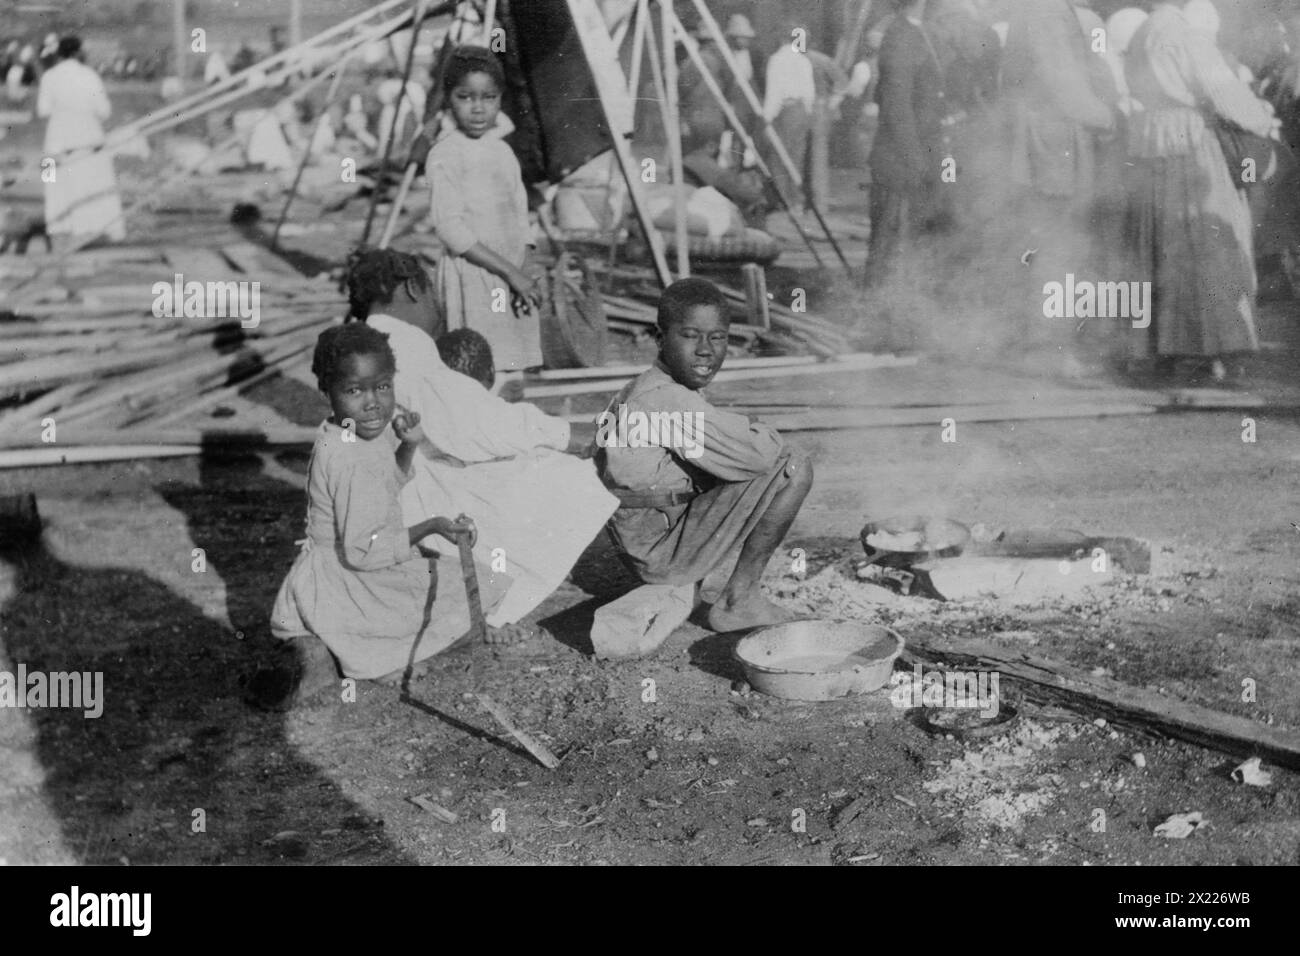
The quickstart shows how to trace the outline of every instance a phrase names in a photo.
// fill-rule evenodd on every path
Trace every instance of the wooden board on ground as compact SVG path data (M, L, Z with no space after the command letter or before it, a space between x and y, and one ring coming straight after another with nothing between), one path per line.
M1028 698L1060 704L1078 712L1239 756L1259 756L1268 762L1300 770L1300 733L1270 726L1248 718L1223 713L1203 706L1163 696L1153 691L1092 676L1069 664L1023 654L980 642L951 643L939 638L904 635L908 643L902 659L910 665L919 660L929 664L942 663L955 669L995 671L1021 683Z
M916 409L900 408L831 409L807 412L768 415L761 417L764 422L781 431L810 431L919 426L937 426L946 418L962 423L991 423L995 422L1087 418L1153 414L1159 410L1155 405L1122 404L1104 405L1092 403L1071 406L1037 407L1017 403L1008 405L964 406L948 406Z

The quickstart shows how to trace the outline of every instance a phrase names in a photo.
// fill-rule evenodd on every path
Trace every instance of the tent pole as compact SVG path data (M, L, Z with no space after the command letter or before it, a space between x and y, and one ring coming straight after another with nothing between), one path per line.
M647 0L637 0L632 16L636 20L632 32L631 62L628 88L632 106L631 122L634 130L640 86L642 61L646 42L645 37L647 23L650 15ZM615 203L611 202L613 215L608 262L612 268L617 258L618 238L626 207L626 196L620 192ZM611 165L607 194L613 194L615 170Z
M737 86L742 90L755 114L762 119L766 136L797 187L802 188L803 184L802 176L769 119L764 115L762 107L749 83L740 74L738 65L719 26L703 0L692 0L696 9L736 80ZM852 270L839 245L832 234L817 204L810 200L809 204L821 228L847 272Z
M676 45L673 32L674 13L671 0L660 0L661 22L663 37L663 56L665 85L667 96L665 111L667 121L671 169L674 189L674 220L677 274L680 279L690 276L689 251L687 234L686 191L678 94L678 74L676 58Z
M568 8L597 90L615 152L632 199L633 205L651 251L657 278L664 287L672 282L660 235L654 228L645 197L641 190L639 175L631 154L629 143L632 132L629 119L625 128L616 119L614 107L619 96L627 97L626 80L600 13L593 0L566 0ZM622 79L621 83L610 82L616 76Z
M393 237L395 230L396 224L402 213L405 200L412 185L419 165L418 161L412 160L408 164L404 172L404 176L377 247L381 249L387 248ZM415 131L416 139L422 134L424 127L422 122Z
M698 45L677 18L676 25L682 43L725 116L745 147L753 152L761 172L765 178L770 183L796 230L821 268L825 268L825 263L774 177L769 166L759 152L756 144L718 85L717 81L707 69L699 52Z
M337 97L343 75L354 53L348 53L336 67L335 73L325 100L306 146L294 178L279 215L270 243L272 249L278 249L278 238L282 227L286 220L291 206L295 198L307 164L310 158L313 144L322 125L328 118L328 112Z
M368 242L383 185L401 114L401 108L413 67L420 29L423 23L426 0L415 0L413 12L412 35L402 79L402 84L394 105L394 112L380 165L380 171L359 245L363 249Z

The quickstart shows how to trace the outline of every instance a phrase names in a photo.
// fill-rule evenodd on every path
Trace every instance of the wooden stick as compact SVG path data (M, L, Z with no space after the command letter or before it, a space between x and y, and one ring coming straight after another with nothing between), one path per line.
M762 267L755 263L744 263L741 268L744 279L748 313L753 324L765 330L771 330L771 321L765 273Z
M486 695L478 694L478 700L483 706L520 744L546 768L553 770L559 766L560 760L533 736L517 728L511 721L503 709Z
M272 248L278 247L278 239L300 184L311 155L313 145L322 126L329 118L329 110L337 96L342 78L346 68L355 54L355 50L346 55L334 68L334 75L319 115L304 149L301 159L275 225L270 242Z
M674 14L671 0L659 0L661 11L661 25L663 40L664 79L667 96L665 113L668 121L668 141L674 192L674 223L677 272L679 278L689 277L690 272L686 206L687 202L679 106L678 74L674 33Z
M806 413L776 414L762 417L764 422L781 431L813 431L922 426L938 428L943 418L952 418L961 423L976 423L1110 417L1153 414L1159 411L1159 406L1152 404L1119 403L1111 404L1082 403L1052 407L1037 407L1016 403L997 405L956 405L927 408L900 408L822 409Z
M358 244L359 248L365 248L369 239L380 195L382 191L382 180L386 173L401 116L401 107L406 94L411 75L427 0L416 0L413 15L411 40L397 97L394 103L394 111L383 154L379 166L379 180L376 184L361 237ZM410 171L413 179L414 172L413 167Z

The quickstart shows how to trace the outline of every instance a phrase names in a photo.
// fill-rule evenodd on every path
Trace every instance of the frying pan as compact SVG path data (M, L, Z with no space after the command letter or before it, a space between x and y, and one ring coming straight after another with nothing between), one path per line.
M931 559L954 557L961 554L972 537L967 526L948 518L919 515L902 515L869 522L862 529L860 536L869 563L898 568L907 568ZM883 547L869 543L869 537L879 534L892 535L919 535L919 541L913 549Z

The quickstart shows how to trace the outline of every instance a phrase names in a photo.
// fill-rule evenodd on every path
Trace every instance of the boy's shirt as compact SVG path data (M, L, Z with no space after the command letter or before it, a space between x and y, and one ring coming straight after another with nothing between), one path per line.
M699 392L677 383L658 360L653 366L623 388L598 421L596 458L601 477L608 487L619 490L672 492L694 490L701 473L726 481L745 481L766 474L775 466L785 443L771 426L751 422L747 416L717 409Z

